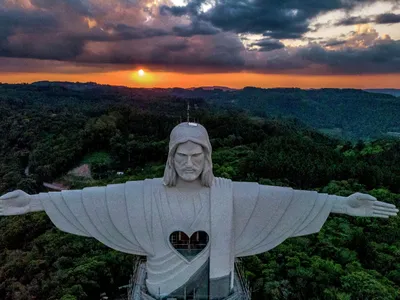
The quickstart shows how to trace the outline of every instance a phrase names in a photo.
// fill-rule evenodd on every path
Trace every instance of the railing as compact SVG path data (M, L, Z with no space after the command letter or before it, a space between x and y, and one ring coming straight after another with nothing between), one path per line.
M236 259L235 264L235 268L237 276L237 277L243 290L244 291L240 291L243 293L243 298L246 299L250 300L251 298L251 290L250 285L248 281L245 277L245 271L240 259Z
M142 278L138 278L144 275L145 273L144 267L145 259L144 259L140 257L135 257L133 263L132 275L129 281L128 296L128 300L140 300L141 298L141 291L142 287L140 283L142 280Z
M207 242L206 244L199 244L181 243L172 243L172 244L176 250L182 249L186 250L189 249L197 249L201 250L203 249L207 246Z
M132 275L129 282L128 295L129 300L155 299L151 297L146 295L147 293L144 285L145 279L143 276L146 276L145 263L145 259L139 257L135 257L133 264ZM251 300L251 291L250 286L248 280L244 277L245 271L240 259L236 259L234 269L235 267L235 278L236 284L235 289L235 293L224 300Z

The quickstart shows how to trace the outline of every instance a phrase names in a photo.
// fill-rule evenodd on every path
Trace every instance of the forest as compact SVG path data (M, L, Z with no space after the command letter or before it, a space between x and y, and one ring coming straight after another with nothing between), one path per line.
M212 87L185 89L179 88L159 89L128 89L123 87L113 88L132 97L157 99L155 98L176 97L186 99L201 99L211 106L225 109L229 108L246 112L252 115L264 118L295 119L321 132L337 138L348 140L355 142L360 139L365 140L373 140L391 136L400 136L400 97L399 90L381 89L362 90L354 89L327 89L273 88L266 89L260 88L248 87L238 90L220 87ZM113 91L112 87L92 83L82 84L63 82L36 82L34 86L47 87L61 87L76 91L84 91L95 89Z
M187 104L191 106L190 119L202 123L208 130L213 148L214 175L238 181L255 181L261 184L283 186L345 196L358 192L368 193L380 200L400 206L400 140L388 137L373 139L373 132L387 120L384 130L399 128L399 100L392 96L353 90L346 91L324 90L309 91L283 90L275 91L276 102L283 101L288 113L272 113L261 105L264 91L245 90L255 95L246 102L244 94L235 102L216 100L217 96L229 92L217 91L214 98L201 95L184 96L194 91L143 89L91 85L70 87L49 84L23 85L0 84L0 195L19 188L31 194L46 191L43 182L61 183L73 189L162 176L167 154L168 137L171 129L186 118ZM243 267L252 289L253 299L336 299L340 300L383 299L400 299L400 217L385 219L359 218L333 214L318 234L289 239L269 252L243 259ZM109 249L94 239L70 235L56 229L44 212L12 217L0 217L0 299L56 299L69 300L98 299L101 292L113 299L126 292L122 286L128 284L132 269L133 256ZM312 124L289 113L298 109L289 105L290 99L297 102L296 93L304 93L303 102L307 100L327 115L329 109L349 105L349 114L329 113L338 120L326 119L333 124L358 124L352 137L368 136L368 139L345 140L326 135L315 129L323 120L305 110L297 112L316 122ZM85 163L90 165L91 179L69 175L70 170ZM377 100L388 105L363 119L355 110L363 103L365 112L378 108Z

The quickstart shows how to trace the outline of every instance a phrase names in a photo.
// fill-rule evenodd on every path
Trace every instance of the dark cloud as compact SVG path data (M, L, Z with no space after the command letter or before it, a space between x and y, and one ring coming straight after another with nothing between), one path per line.
M169 32L163 29L147 27L142 26L140 27L131 26L124 24L106 24L102 30L97 28L97 31L102 33L100 34L98 40L108 41L127 40L141 39L154 37L161 36L165 36L170 34ZM112 34L106 33L111 29ZM87 39L91 39L90 34ZM97 40L96 39L93 35L93 40Z
M152 69L185 72L218 72L249 71L265 73L324 74L386 73L400 70L399 43L386 36L381 36L372 28L359 32L355 32L333 39L311 38L303 35L324 26L331 27L333 23L310 25L314 18L324 13L338 9L351 10L359 5L377 2L374 0L286 0L220 0L205 13L200 9L209 0L189 0L186 6L182 7L149 5L152 0L31 0L33 8L23 9L13 1L7 1L16 5L8 7L0 0L0 51L1 61L33 61L26 70L34 70L37 65L40 71L50 71L54 68L54 72L80 72L84 70L105 70L130 69L134 66L143 65ZM383 24L400 22L397 14L385 14L368 17L348 17L338 22L337 25L348 25L364 23L370 21ZM305 47L284 46L280 39L300 39L309 43ZM254 37L246 34L257 34L265 38L252 42ZM12 69L12 63L7 63L8 70L25 69L21 67ZM249 47L257 51L246 51L242 41ZM40 60L44 61L44 67L40 69Z
M189 11L187 7L185 6L173 6L171 7L166 5L162 5L160 8L160 14L164 16L168 16L168 14L179 17L189 14Z
M293 49L288 48L284 48L274 51L276 52L263 52L255 51L251 52L246 55L246 62L245 69L252 72L273 74L288 73L300 74L303 72L308 72L309 62L296 55L297 51Z
M400 23L400 14L387 13L385 14L377 15L375 19L375 23L380 24L387 24Z
M368 17L359 17L361 16L353 17L349 16L349 17L343 19L339 21L334 25L339 26L347 26L351 25L364 24L372 22L372 19Z
M251 46L255 46L259 47L258 51L268 52L269 51L280 49L284 48L285 46L283 43L278 40L268 39L262 39L262 40L255 42L257 43L252 43Z
M298 39L302 38L302 35L308 30L304 30L305 29L300 26L298 27L285 30L286 29L280 29L267 31L263 33L263 36L268 37L275 39Z
M89 9L88 3L87 1L81 0L31 0L32 5L33 5L41 9L49 10L52 11L57 10L61 10L66 13L71 12L81 15L86 16L91 16L90 7Z
M104 72L104 70L113 70L113 66L109 65L101 64L92 64L76 63L68 61L62 61L39 59L20 58L0 57L0 64L2 73L16 73L20 72L33 73L48 73L71 74L82 74L89 73Z
M327 41L322 43L323 44L328 47L331 47L338 46L346 44L346 41L344 40L331 39Z
M335 74L358 74L362 73L366 74L393 73L398 73L400 69L400 41L395 41L391 40L378 42L374 45L368 48L351 48L349 47L338 50L327 50L320 46L314 45L310 47L300 49L296 55L296 57L309 61L311 63L325 66L326 71Z
M170 14L174 16L195 16L209 22L216 27L226 31L231 31L237 33L244 33L263 34L264 36L276 39L298 39L311 30L309 27L311 20L321 14L338 9L350 10L360 5L376 2L373 0L349 0L345 1L339 0L307 0L303 1L293 0L288 0L284 1L278 0L267 1L263 0L221 0L216 2L216 5L203 14L198 8L207 0L189 0L188 5L183 7L177 6L163 6L160 11L164 14ZM357 18L348 18L344 23L354 24ZM396 4L397 0L385 0ZM358 17L358 21L367 21Z
M75 60L79 62L99 64L103 63L108 64L118 64L121 69L127 66L131 68L136 65L144 65L154 70L162 70L186 72L192 73L208 71L209 72L225 72L237 70L243 70L245 63L243 55L245 48L236 35L231 34L221 33L221 34L202 36L195 36L188 38L170 36L145 39L139 44L135 41L126 41L110 43L98 43L93 47L94 51L87 51Z
M56 18L52 15L48 13L40 11L28 11L12 9L5 9L0 7L0 33L5 31L9 32L14 30L33 31L37 32L46 29L52 29L60 25Z
M220 31L207 22L195 20L189 25L182 25L173 27L173 31L176 35L184 37L189 37L195 35L213 35L219 33Z
M82 53L84 45L84 41L68 34L63 31L63 24L54 15L49 12L40 10L21 10L0 8L0 56L7 57L30 58L44 59L65 60L73 58Z
M46 35L40 35L38 34L34 36L30 35L20 35L9 38L7 40L0 44L0 56L7 57L32 58L39 59L62 60L70 60L74 59L79 55L83 53L84 47L84 41L66 36L64 37L60 36L56 39ZM34 37L35 43L31 42Z
M358 17L352 17L350 16L341 20L334 24L337 26L345 26L363 24L371 23L382 24L387 24L400 23L400 14L389 13L380 14L380 15L365 17L356 16Z
M225 1L221 4L217 5L206 13L201 16L204 20L210 21L215 26L224 30L232 31L238 33L246 33L263 34L266 36L277 39L286 38L298 38L308 31L308 18L305 12L294 7L288 10L281 5L272 5L268 2L255 0L251 2L244 3L243 1ZM287 7L291 7L289 3Z

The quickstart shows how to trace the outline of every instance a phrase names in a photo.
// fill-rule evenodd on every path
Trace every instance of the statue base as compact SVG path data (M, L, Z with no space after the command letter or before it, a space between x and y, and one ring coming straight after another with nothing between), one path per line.
M170 300L192 300L209 299L208 297L198 296L195 294L182 295L181 297L155 297L149 294L146 287L146 261L142 259L138 259L134 262L133 273L129 284L128 295L128 300L157 300L161 299ZM234 284L232 293L227 297L219 300L251 300L251 295L249 285L244 278L242 269L239 258L235 263Z

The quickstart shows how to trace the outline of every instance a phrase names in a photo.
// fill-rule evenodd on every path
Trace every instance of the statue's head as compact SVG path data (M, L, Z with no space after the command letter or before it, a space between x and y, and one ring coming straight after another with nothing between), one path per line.
M165 185L170 186L175 186L178 177L185 181L190 182L200 178L202 185L210 187L214 178L212 170L212 162L211 157L212 149L207 131L201 124L186 122L178 125L172 130L170 137L168 158L167 161L163 180Z

